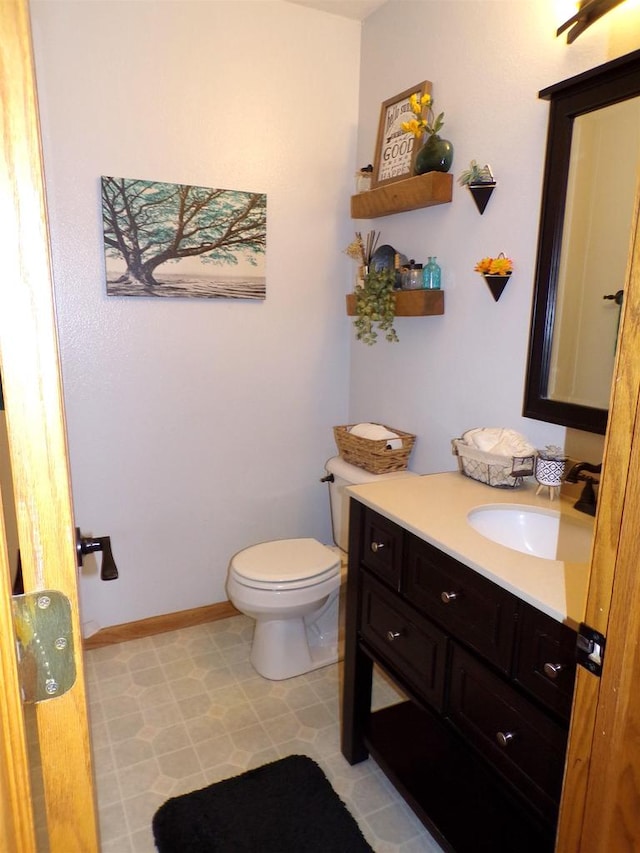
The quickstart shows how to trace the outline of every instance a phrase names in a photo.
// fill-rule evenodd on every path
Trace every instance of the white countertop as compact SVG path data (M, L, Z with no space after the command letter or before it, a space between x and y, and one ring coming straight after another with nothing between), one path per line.
M348 493L362 503L448 554L555 619L577 628L584 617L590 565L538 558L495 543L474 530L467 521L467 512L481 505L516 504L559 510L577 522L593 530L593 519L573 508L573 502L564 498L551 500L547 491L536 497L537 483L526 483L522 487L511 489L493 488L456 472L443 473L386 480L348 488Z

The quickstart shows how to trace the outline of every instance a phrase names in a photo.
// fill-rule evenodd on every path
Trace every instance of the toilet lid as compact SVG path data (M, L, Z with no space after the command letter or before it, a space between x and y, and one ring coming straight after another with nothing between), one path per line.
M231 567L240 579L259 584L300 587L320 582L339 572L341 563L339 554L311 537L295 539L275 540L248 547L234 556L231 561Z

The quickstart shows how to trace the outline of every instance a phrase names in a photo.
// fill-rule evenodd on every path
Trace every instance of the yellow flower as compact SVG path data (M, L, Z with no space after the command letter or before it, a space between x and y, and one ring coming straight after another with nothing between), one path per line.
M474 268L474 271L486 275L510 275L513 270L513 261L509 258L505 257L502 252L497 258L485 257L478 262Z
M415 93L409 97L410 108L417 118L413 118L408 121L401 123L401 127L404 132L413 134L416 138L420 138L424 133L430 134L437 134L443 125L444 113L441 113L434 119L432 108L433 104L433 100L431 95L426 93L420 97Z
M410 106L415 115L422 116L423 109L431 107L432 98L430 94L426 92L421 98L415 93L410 96Z
M511 259L504 257L499 257L492 260L490 268L490 274L499 275L506 275L512 273L513 265Z
M412 133L414 136L418 137L422 135L424 128L424 122L413 118L406 122L403 122L401 126L404 131Z
M489 273L491 267L492 259L487 257L479 261L474 268L474 271L484 274Z

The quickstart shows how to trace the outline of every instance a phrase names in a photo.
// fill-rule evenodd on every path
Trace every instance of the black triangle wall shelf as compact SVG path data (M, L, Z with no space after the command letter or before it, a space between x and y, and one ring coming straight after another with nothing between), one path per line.
M495 301L498 301L511 275L498 275L482 274L490 290Z
M490 183L473 184L469 184L468 188L481 215L483 214L493 191L497 185L496 182Z

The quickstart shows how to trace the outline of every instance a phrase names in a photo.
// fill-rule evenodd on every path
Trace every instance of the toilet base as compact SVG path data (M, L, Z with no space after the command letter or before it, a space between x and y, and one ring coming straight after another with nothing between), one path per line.
M338 573L317 584L299 589L281 591L249 587L239 581L236 575L231 571L227 583L227 593L230 601L239 611L255 620L250 662L259 675L270 680L281 680L291 678L337 662L342 656L344 628L343 598L346 567L343 563Z
M270 680L281 680L294 677L335 663L343 657L344 637L343 590L335 590L319 608L299 618L260 618L256 620L250 660L258 674Z
M252 665L260 675L270 680L281 680L291 678L337 662L339 658L337 631L334 637L323 635L314 637L313 626L307 628L304 618L261 620L256 621L250 659Z

